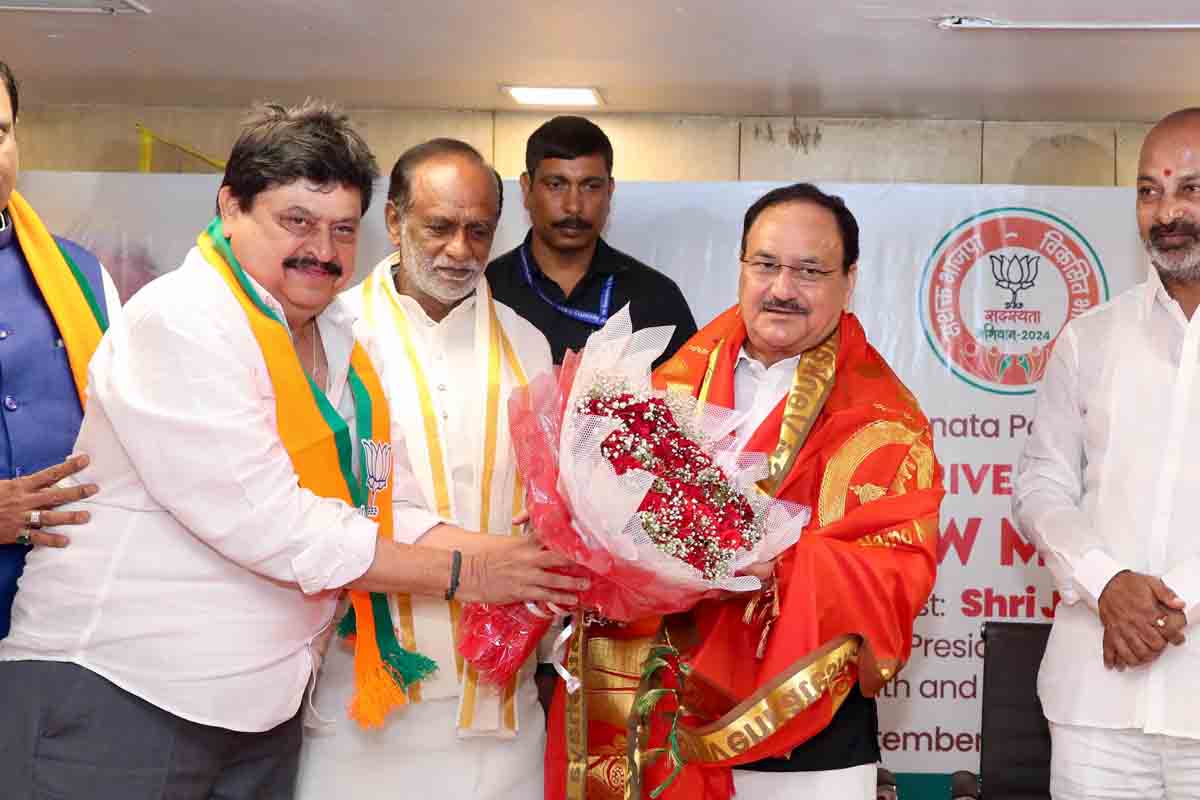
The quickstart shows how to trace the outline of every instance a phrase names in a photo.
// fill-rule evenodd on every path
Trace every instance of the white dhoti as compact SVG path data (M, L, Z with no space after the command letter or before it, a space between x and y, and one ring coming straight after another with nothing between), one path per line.
M516 696L521 721L516 738L482 737L460 738L456 731L458 696L413 703L393 713L381 729L365 730L347 716L346 705L353 692L353 657L344 644L334 641L326 655L314 700L315 712L330 723L323 729L306 729L297 785L296 800L398 800L405 797L420 800L543 800L544 719L532 680L523 680Z
M1050 795L1055 800L1200 800L1200 740L1151 734L1129 729L1108 729L1050 723L1052 750Z

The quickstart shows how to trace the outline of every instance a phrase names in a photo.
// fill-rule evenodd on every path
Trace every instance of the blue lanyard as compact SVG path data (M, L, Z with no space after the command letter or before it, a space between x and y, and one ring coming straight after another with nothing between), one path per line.
M543 302L547 303L559 313L581 322L599 328L606 324L610 315L610 305L615 276L610 274L602 284L600 306L595 313L572 308L550 299L536 283L526 252L526 247L522 246L519 250L522 264L524 277L528 285L536 292Z

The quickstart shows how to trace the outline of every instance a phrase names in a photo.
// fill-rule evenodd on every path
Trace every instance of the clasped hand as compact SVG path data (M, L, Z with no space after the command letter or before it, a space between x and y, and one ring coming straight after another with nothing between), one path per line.
M1130 571L1122 571L1112 578L1102 592L1098 600L1098 611L1104 628L1103 647L1104 664L1107 668L1122 671L1126 668L1148 664L1158 658L1168 645L1181 645L1186 640L1183 631L1187 624L1184 602L1158 577Z

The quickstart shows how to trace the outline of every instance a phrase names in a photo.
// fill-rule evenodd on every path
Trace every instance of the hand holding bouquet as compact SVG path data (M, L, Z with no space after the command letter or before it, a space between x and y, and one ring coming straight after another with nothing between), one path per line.
M731 433L741 421L741 415L679 394L652 389L651 364L664 351L672 329L659 327L633 333L626 307L590 338L581 354L569 353L557 380L545 374L510 397L510 426L520 469L528 488L528 508L534 529L543 545L572 559L592 582L576 611L618 622L683 611L720 592L749 592L762 588L759 579L738 573L749 566L770 561L797 540L810 515L805 508L771 498L759 491L755 483L766 475L767 455L733 451ZM479 605L465 608L458 648L486 681L506 682L535 649L551 622L549 613L519 605L498 607Z

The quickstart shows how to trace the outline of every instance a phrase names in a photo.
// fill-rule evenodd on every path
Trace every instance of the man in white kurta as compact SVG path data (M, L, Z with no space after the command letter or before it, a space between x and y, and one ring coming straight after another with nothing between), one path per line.
M483 274L499 214L501 188L491 168L471 146L452 140L434 140L404 153L393 171L386 214L389 232L398 250L379 264L349 296L382 359L393 420L395 537L399 540L467 551L520 534L511 521L521 509L521 491L507 424L508 397L513 389L552 369L549 345L531 324L491 298ZM519 800L541 800L544 722L529 663L510 687L494 688L481 683L455 653L457 604L427 597L392 596L398 638L437 662L438 671L409 694L412 703L377 730L364 730L345 715L353 678L352 654L338 641L326 653L314 702L313 723L304 747L297 796L303 800L340 796L394 800L397 796Z
M1039 693L1052 736L1051 793L1055 799L1130 798L1145 800L1200 798L1200 694L1195 677L1200 666L1200 639L1190 629L1200 614L1200 538L1194 529L1200 509L1200 315L1200 109L1173 113L1157 125L1143 144L1138 175L1137 218L1150 260L1148 280L1067 325L1056 344L1038 395L1036 422L1019 464L1013 507L1024 530L1036 538L1063 594L1038 677Z

